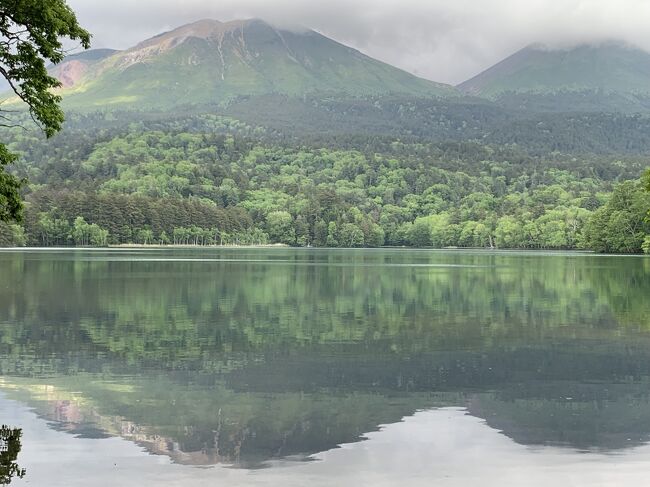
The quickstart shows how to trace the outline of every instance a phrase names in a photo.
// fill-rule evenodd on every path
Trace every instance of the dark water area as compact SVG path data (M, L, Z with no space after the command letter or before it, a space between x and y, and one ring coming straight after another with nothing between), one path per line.
M225 481L233 485L475 485L544 485L553 480L566 485L643 485L650 480L650 257L559 253L380 250L264 249L0 250L0 423L23 430L17 462L27 473L11 485L210 485Z

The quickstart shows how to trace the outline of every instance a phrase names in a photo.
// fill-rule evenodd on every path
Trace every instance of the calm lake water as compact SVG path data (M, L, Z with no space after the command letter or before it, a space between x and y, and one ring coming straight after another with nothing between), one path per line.
M17 463L27 471L24 479L14 479L11 485L84 486L144 485L423 486L565 486L637 486L650 484L650 258L545 253L373 250L208 249L0 251L0 423L23 429L22 446Z

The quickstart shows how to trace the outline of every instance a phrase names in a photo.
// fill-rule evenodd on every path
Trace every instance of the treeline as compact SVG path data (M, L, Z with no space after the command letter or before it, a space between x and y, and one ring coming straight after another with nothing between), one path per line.
M372 97L351 99L310 97L298 99L274 95L242 98L231 103L222 113L255 125L261 125L285 133L295 133L302 137L314 134L334 135L338 134L385 135L395 137L415 137L437 141L460 141L478 140L490 144L517 144L530 153L541 155L556 151L576 153L627 154L644 154L650 144L650 120L648 99L624 100L601 94L567 92L559 96L549 97L515 96L510 103L493 103L472 97L445 99L422 99L403 97ZM576 107L568 114L566 107Z
M3 225L0 238L3 245L189 244L193 245L281 243L294 246L362 247L386 246L519 248L540 249L591 249L607 252L640 252L650 231L645 219L650 201L640 182L619 182L637 177L646 163L641 157L569 155L557 152L535 157L515 146L462 142L428 142L416 139L398 140L375 136L331 137L319 147L316 138L305 138L302 144L229 119L208 116L167 120L147 120L124 127L78 128L47 143L20 131L11 132L10 149L22 155L14 170L31 182L25 189L27 205L23 227Z
M255 242L264 243L264 236L254 231L250 217L244 209L236 207L223 208L194 199L165 199L134 195L88 193L84 192L58 192L45 190L29 195L25 216L23 239L27 245L41 245L45 246L127 244L131 243L188 244L206 244L240 242L251 243Z
M159 199L136 195L38 192L30 196L24 226L4 225L1 229L0 244L42 246L131 244L219 245L280 243L295 246L344 247L377 247L381 246L518 248L531 249L592 249L597 251L631 253L650 250L650 226L646 217L650 207L650 196L637 181L618 184L606 204L595 210L587 208L596 202L587 197L573 199L560 186L546 187L530 195L508 194L500 199L486 193L471 193L453 209L441 198L434 198L428 214L413 218L413 213L422 213L417 202L414 211L394 205L378 208L374 214L365 214L357 207L340 201L336 191L316 190L307 200L273 202L274 193L257 194L233 206L222 207L191 199Z
M583 232L583 247L600 252L618 252L633 253L641 251L650 254L650 170L647 170L641 183L628 181L618 185L606 204L594 212L588 221Z
M67 113L65 139L74 132L76 138L97 137L108 140L126 127L132 130L212 134L227 132L254 138L265 143L285 140L295 147L315 138L329 147L332 139L342 140L351 136L357 139L356 149L361 149L368 139L407 139L430 143L479 141L487 145L516 145L527 153L542 157L555 151L574 154L627 155L645 155L650 144L650 99L642 97L631 99L600 93L568 92L551 96L522 94L509 96L497 103L469 97L437 99L391 96L358 98L318 97L294 98L278 95L237 98L225 106L186 107L171 113L150 111L100 112L83 114ZM566 112L566 107L574 107L572 112Z

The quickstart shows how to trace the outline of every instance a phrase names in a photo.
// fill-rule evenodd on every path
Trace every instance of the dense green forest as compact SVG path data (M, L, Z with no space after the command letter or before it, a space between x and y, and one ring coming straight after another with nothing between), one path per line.
M297 133L286 127L264 127L226 116L189 113L175 116L95 114L72 116L65 132L49 141L22 129L4 130L9 149L21 156L12 170L29 183L23 189L27 204L23 225L2 225L0 244L40 246L141 244L242 245L279 243L294 246L363 247L396 246L549 249L591 249L599 251L632 253L650 249L648 216L650 197L638 177L648 165L641 150L644 140L629 143L627 152L609 143L614 153L592 151L602 132L612 131L612 124L645 126L639 117L616 116L600 126L592 114L584 124L591 132L572 136L587 145L580 151L577 143L567 151L556 150L557 143L547 143L539 122L521 122L517 128L524 143L509 143L471 136L475 129L469 128L454 141L446 132L424 136L408 135L390 126L376 133L319 131L318 124ZM455 110L471 110L461 102ZM477 120L481 110L471 109Z
M527 48L511 57L506 71L500 64L456 88L425 80L366 56L316 32L279 31L262 20L222 22L204 19L156 36L126 51L102 50L67 56L62 44L50 39L23 40L26 49L41 53L51 65L49 73L39 57L28 75L3 73L8 80L23 81L16 95L26 103L31 117L12 104L0 131L3 186L12 210L0 223L0 245L59 246L101 246L126 244L225 245L280 244L305 247L370 247L391 246L532 249L589 249L601 252L650 253L650 194L646 191L650 134L647 82L648 53L617 43L558 52ZM60 23L46 27L89 48L90 35L78 26L73 13L56 1ZM24 128L33 120L41 124L45 135ZM24 219L20 220L20 195L26 201ZM67 80L56 94L47 90L58 85L57 79ZM42 80L30 89L31 78ZM69 23L73 29L55 30Z

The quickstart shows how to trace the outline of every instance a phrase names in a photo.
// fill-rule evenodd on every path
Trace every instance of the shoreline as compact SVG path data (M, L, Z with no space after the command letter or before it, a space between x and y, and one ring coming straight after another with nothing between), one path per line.
M559 255L572 255L614 257L650 257L650 255L641 253L628 254L614 253L598 253L592 250L564 249L497 249L469 247L465 248L435 248L396 246L343 248L344 247L294 247L283 244L237 245L191 245L135 244L122 244L103 247L82 246L52 247L27 246L19 247L0 247L0 252L17 251L29 252L34 251L88 251L95 252L99 251L140 250L191 249L195 250L204 249L282 249L300 251L383 251L398 251L456 253L470 252L474 253L497 254Z
M110 249L115 248L188 248L194 249L201 248L292 248L285 244L252 244L248 245L240 244L212 245L175 244L117 244L115 245L109 245L105 247L62 247L65 248L106 248Z

